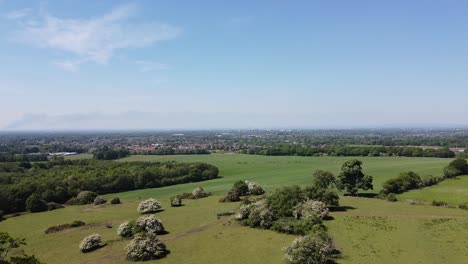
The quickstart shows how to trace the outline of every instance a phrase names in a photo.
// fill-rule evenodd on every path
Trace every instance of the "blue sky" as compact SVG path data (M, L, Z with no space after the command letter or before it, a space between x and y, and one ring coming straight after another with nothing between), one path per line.
M26 1L0 0L0 94L0 129L116 129L221 128L284 128L427 126L464 126L468 124L467 102L468 88L468 3L464 1L173 1Z

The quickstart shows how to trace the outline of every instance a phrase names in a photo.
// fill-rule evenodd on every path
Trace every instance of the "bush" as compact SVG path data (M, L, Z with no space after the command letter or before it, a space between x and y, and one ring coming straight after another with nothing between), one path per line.
M332 207L339 206L339 197L337 193L334 189L328 188L322 188L315 186L309 186L305 188L304 193L307 198L313 200L320 201L324 203L329 207Z
M239 190L233 189L231 189L226 196L220 199L220 202L236 202L241 200L241 196L239 192Z
M143 213L141 214L154 213L160 211L162 208L161 204L158 200L151 198L141 202L137 208L138 212Z
M294 217L296 217L296 219L305 219L318 217L321 219L323 219L328 216L329 211L325 203L318 201L311 200L307 200L302 203L296 206L294 211L293 212Z
M468 202L461 204L458 206L460 209L468 210Z
M259 227L267 229L269 229L275 219L273 212L268 205L265 200L261 200L252 204L249 212L248 218L243 223L251 227Z
M293 264L319 264L334 263L334 258L336 255L337 251L333 241L326 233L322 232L317 233L312 235L303 236L295 239L289 246L284 249L286 263Z
M246 181L245 182L248 187L248 194L251 195L261 195L265 193L265 192L262 186L254 182Z
M202 187L200 187L196 188L196 189L192 191L192 196L193 194L194 199L205 198L203 197L208 197L210 194L206 192L205 191Z
M143 216L139 218L136 222L136 226L141 230L143 230L149 233L159 234L163 234L165 231L164 227L161 221L158 219L153 215L149 215L147 216Z
M73 221L73 222L69 224L65 224L54 226L52 226L45 230L46 235L47 234L59 232L67 229L79 227L85 225L85 222L79 221Z
M178 197L175 197L171 198L171 206L174 207L178 207L182 206L182 199Z
M45 201L41 199L40 195L36 194L32 194L26 201L26 210L33 213L36 212L41 212L46 211L48 210L48 206L46 202Z
M312 231L323 230L324 232L325 228L322 224L321 218L315 217L313 222L311 219L313 218L305 219L297 219L293 217L289 217L285 218L281 218L273 223L271 229L278 232L283 233L299 235L304 235Z
M93 203L95 198L98 196L97 193L90 191L82 191L77 195L77 199L80 204L89 204Z
M94 201L94 205L98 205L107 203L107 200L106 199L99 196L95 198Z
M445 178L452 178L463 174L463 171L456 168L457 167L452 166L448 166L444 168L443 173Z
M267 197L267 201L268 205L271 209L276 217L289 217L293 216L293 212L295 207L306 199L304 193L299 186L288 186L277 189L269 195Z
M235 192L240 196L244 196L249 194L249 188L247 183L241 180L238 180L230 190Z
M395 194L394 193L390 193L386 196L386 200L391 202L395 202L398 201L398 200Z
M83 239L79 246L80 249L83 253L90 252L97 249L102 247L102 237L98 234L91 234Z
M52 211L58 209L64 208L65 207L61 204L53 202L49 202L51 203L47 203L48 211Z
M121 202L119 198L118 197L114 197L111 201L110 203L113 204L121 204Z
M166 245L159 240L156 235L152 234L140 234L135 236L135 237L126 247L127 251L126 256L128 260L135 261L143 261L161 258L168 254L168 250L166 249Z
M399 194L405 192L409 190L416 189L423 187L423 182L422 178L416 173L411 171L409 172L402 173L396 178L390 179L385 182L384 182L383 186L382 193L387 194L392 193Z
M125 238L130 238L134 236L135 225L135 221L128 222L128 221L119 225L118 230L117 228L117 233L120 237Z
M439 201L433 200L432 205L432 206L436 206L447 207L448 205L449 204L443 201Z

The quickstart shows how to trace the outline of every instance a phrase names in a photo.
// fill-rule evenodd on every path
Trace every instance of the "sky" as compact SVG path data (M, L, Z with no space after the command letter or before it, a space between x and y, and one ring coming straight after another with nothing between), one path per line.
M116 0L88 1L42 1L0 0L0 130L151 129L284 128L316 128L468 126L468 1L400 1L320 0L312 1L202 1L120 1Z

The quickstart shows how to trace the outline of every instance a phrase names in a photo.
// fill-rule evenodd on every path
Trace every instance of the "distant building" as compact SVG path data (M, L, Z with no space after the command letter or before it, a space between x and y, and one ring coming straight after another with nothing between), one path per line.
M450 148L450 150L456 153L460 153L465 151L465 148L461 148L455 147L457 148Z
M63 156L61 157L66 156L76 155L79 153L75 152L57 152L55 153L48 153L48 156Z

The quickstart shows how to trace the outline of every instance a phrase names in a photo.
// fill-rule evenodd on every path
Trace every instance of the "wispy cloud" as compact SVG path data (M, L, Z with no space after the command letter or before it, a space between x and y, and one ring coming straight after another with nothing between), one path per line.
M29 8L26 8L22 9L14 10L4 15L5 18L8 19L13 19L11 20L19 19L23 18L27 16L31 13L32 10Z
M154 61L137 61L135 62L140 68L138 69L142 72L147 72L161 70L165 70L169 68L170 67L166 64Z
M148 22L141 22L133 23L131 19L137 8L133 5L124 5L114 8L109 12L101 16L85 19L75 19L61 18L48 14L40 15L34 23L20 23L20 29L17 35L17 39L25 43L44 48L54 49L64 51L73 55L73 58L54 62L54 64L65 70L72 71L76 71L82 63L92 62L102 64L106 63L120 50L134 48L140 48L150 46L160 42L172 39L176 37L180 34L180 29L175 26L167 24ZM22 17L17 15L18 19Z

